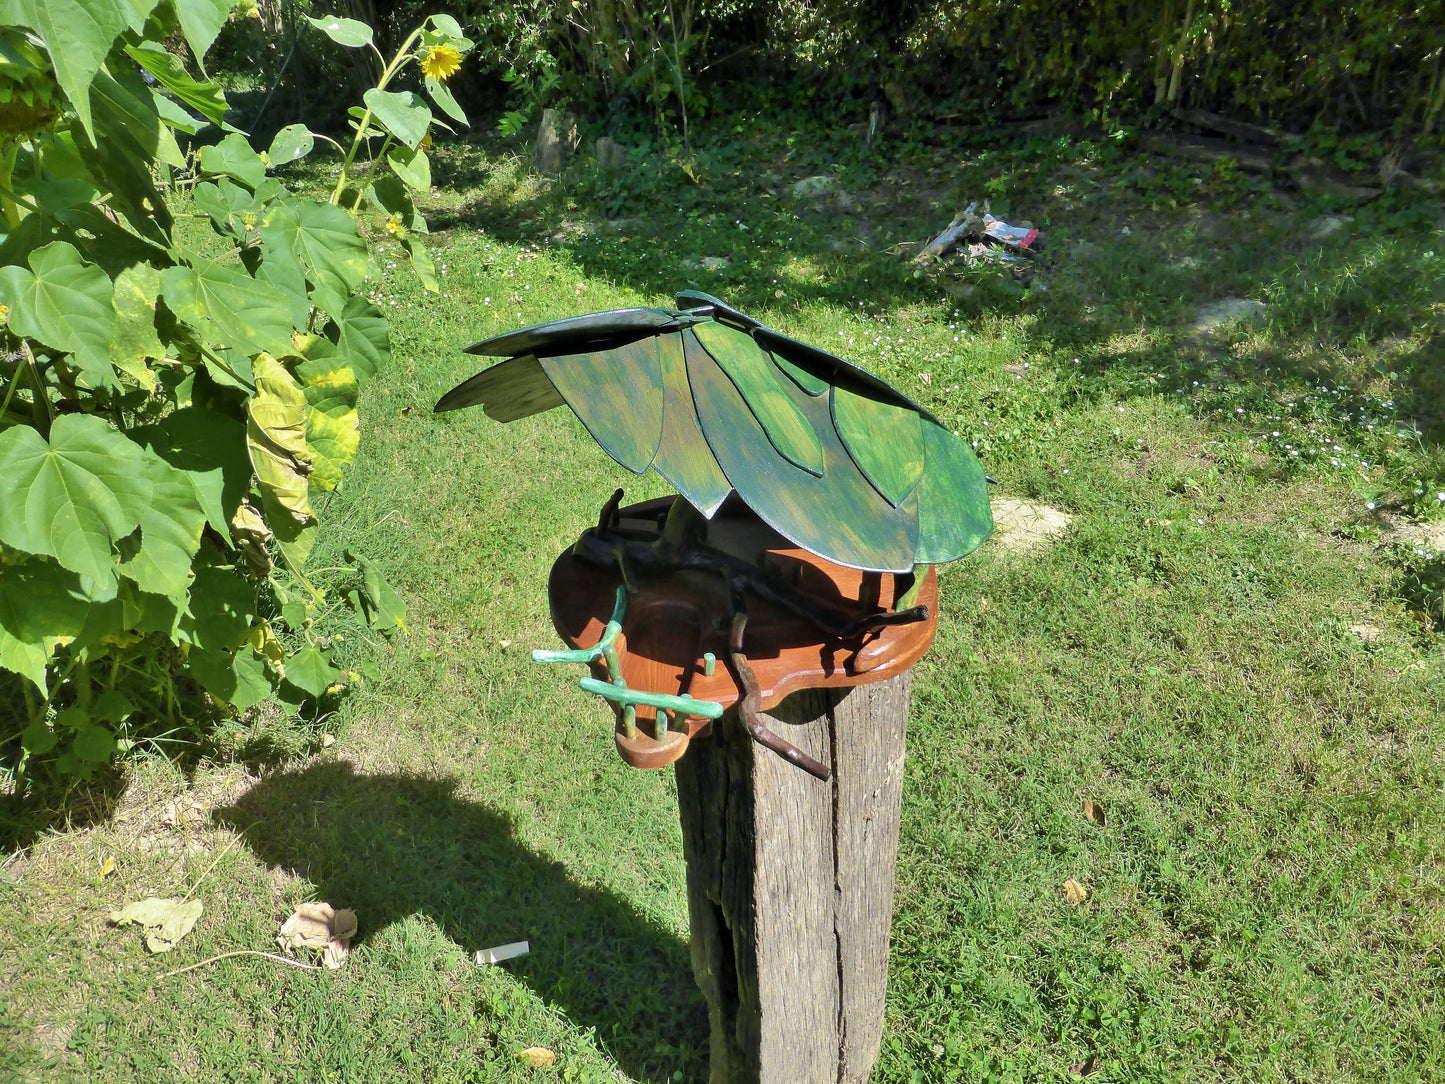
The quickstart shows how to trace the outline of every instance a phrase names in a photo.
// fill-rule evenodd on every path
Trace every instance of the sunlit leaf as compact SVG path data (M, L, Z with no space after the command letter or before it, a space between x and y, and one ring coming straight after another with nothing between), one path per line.
M374 117L398 141L413 149L417 147L426 134L431 122L431 112L423 100L411 91L393 92L374 88L365 92L364 100Z
M111 335L110 352L112 362L148 391L155 391L156 375L147 364L148 359L165 358L165 349L159 338L155 324L156 308L160 287L160 270L148 263L138 263L122 272L115 280L112 301L115 317Z
M73 354L76 362L94 386L104 386L116 383L110 360L111 337L115 319L111 280L99 267L83 261L78 251L69 243L56 241L29 254L29 269L13 265L0 268L0 301L9 307L9 329L14 333Z
M184 35L196 60L204 72L204 57L230 15L234 5L232 0L172 0Z
M157 43L148 41L125 47L126 53L178 99L215 124L223 123L227 105L223 90L212 81L198 81L189 74L176 56Z
M321 18L308 17L308 23L322 31L336 43L346 47L362 47L372 42L373 33L371 27L365 22L333 16L328 16Z
M241 269L192 256L193 266L180 265L168 268L162 274L162 293L170 309L179 317L195 326L207 343L235 348L248 355L263 352L281 355L290 349L292 328L290 307L284 295L270 284L253 279Z
M300 573L315 539L316 518L310 505L308 477L313 470L306 442L306 395L289 372L269 355L258 356L254 368L258 390L248 405L247 443L260 485L267 521L291 570Z
M469 123L465 114L448 88L434 77L426 76L425 81L426 91L433 101L448 115L458 122L465 124Z
M265 165L243 136L234 132L229 134L218 144L202 147L200 158L202 169L209 173L233 177L254 191L265 178Z
M397 146L388 151L387 156L388 163L397 176L408 186L415 189L425 190L431 188L431 175L429 161L424 151Z
M98 417L87 415L63 415L51 427L49 443L33 429L15 426L0 433L0 475L7 483L0 487L0 541L25 552L54 556L64 568L105 583L114 581L116 573L115 545L135 531L152 494L153 484L144 464L142 449Z
M288 658L286 664L286 680L313 698L319 698L344 673L331 662L330 655L308 645Z
M309 153L314 147L315 140L308 128L303 124L292 124L281 129L274 137L267 153L267 157L272 168L300 159Z
M333 352L329 355L304 362L296 370L308 403L306 439L314 470L310 480L312 485L322 490L332 490L341 480L343 467L355 457L359 440L359 432L356 405L359 387L353 372L342 357Z
M405 633L406 604L385 579L374 563L364 556L347 549L342 554L348 562L358 565L362 573L362 589L359 594L360 608L369 625L381 631L398 628Z

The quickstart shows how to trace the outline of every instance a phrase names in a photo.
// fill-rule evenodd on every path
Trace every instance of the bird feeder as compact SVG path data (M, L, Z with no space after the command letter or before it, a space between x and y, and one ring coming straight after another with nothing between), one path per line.
M479 344L470 351L505 358L443 396L437 411L479 404L496 420L510 421L566 403L614 460L638 473L656 469L680 495L623 507L621 490L552 566L548 593L552 619L567 649L534 651L540 662L584 664L581 686L611 704L617 752L635 768L677 767L696 978L709 1004L713 1084L863 1081L872 1072L881 1032L910 672L932 642L938 614L936 564L970 553L993 528L983 472L971 450L922 407L841 358L777 333L707 294L683 293L676 309L622 309L527 328Z

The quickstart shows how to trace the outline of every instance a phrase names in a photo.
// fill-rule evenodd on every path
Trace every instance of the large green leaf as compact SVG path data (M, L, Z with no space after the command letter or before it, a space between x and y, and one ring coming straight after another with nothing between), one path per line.
M7 564L0 578L0 666L29 679L43 695L47 693L46 666L55 649L80 634L92 603L81 589L76 575L48 559L33 559Z
M339 350L347 357L358 384L362 387L390 358L390 331L388 322L378 307L361 294L355 294L349 298L339 321Z
M309 502L308 477L313 469L306 442L307 404L305 393L285 367L264 353L255 359L256 393L248 404L247 442L251 460L260 484L267 522L289 567L299 575L315 540L316 518Z
M201 148L201 168L209 173L233 177L254 191L265 179L266 169L265 164L241 134L231 132L220 143Z
M234 6L233 0L173 0L182 30L197 62L204 72L204 57L231 13Z
M155 321L160 284L160 270L149 263L139 263L123 271L115 280L112 300L115 316L110 345L111 359L116 366L135 379L145 390L153 392L157 385L156 375L147 364L148 359L163 359L166 353L157 333Z
M417 148L427 133L431 122L431 110L414 92L391 92L374 88L365 92L363 100L374 116L396 140L413 149Z
M240 711L244 711L271 695L273 688L266 658L247 644L235 653L193 648L186 655L186 669L217 699L230 704Z
M214 529L224 537L230 538L230 521L250 488L253 470L248 451L244 424L234 418L197 406L189 406L172 413L153 425L132 429L129 434L132 439L143 444L173 467L185 474L196 493L196 500Z
M410 188L425 190L431 188L431 174L429 160L424 151L400 146L395 146L387 152L387 160L394 173Z
M325 653L312 646L306 646L286 660L286 680L313 698L320 698L332 683L342 676L342 672L332 661L329 653Z
M35 430L18 426L0 433L0 475L6 482L0 489L0 542L33 554L51 555L64 567L103 584L113 584L117 574L115 546L136 531L152 495L153 485L141 447L93 415L62 415L52 426L48 443Z
M335 315L342 312L352 291L366 279L368 271L368 254L364 240L357 234L355 222L347 212L335 206L298 200L283 200L272 205L262 222L262 235L271 245L287 245L303 259L308 269L315 299L322 308Z
M45 42L50 54L56 78L67 95L86 130L92 131L90 86L117 37L127 28L139 31L156 4L151 0L0 0L0 24L27 26Z
M9 327L12 332L70 353L93 386L114 385L115 379L109 356L114 318L111 280L100 268L84 262L75 247L65 242L53 242L29 254L30 269L11 265L0 269L0 300L10 308Z
M148 452L144 455L144 467L152 482L151 495L139 512L140 544L134 555L120 566L120 572L134 580L144 592L180 599L185 598L192 576L190 566L200 544L201 531L207 518L196 488L187 474L172 467L158 456Z
M334 16L315 18L308 16L307 21L313 26L322 31L336 43L346 47L363 47L372 42L373 34L371 27L366 22Z
M172 161L181 161L173 139L156 110L154 96L133 66L126 64L115 73L102 69L92 83L94 139L77 138L77 149L95 178L102 179L109 190L106 202L125 215L136 230L153 241L167 244L173 221L166 203L155 186L152 166L161 149L173 149Z
M259 353L285 354L291 350L291 310L287 298L274 286L254 279L239 269L191 255L191 265L168 268L162 274L162 293L168 306L177 316L193 325L206 343L233 347L247 355Z
M181 639L195 648L226 652L233 651L243 643L255 617L256 603L256 587L236 571L201 561L195 567L195 581L190 594L188 611L181 619L178 631Z
M187 72L178 58L156 43L148 41L125 47L126 53L178 99L215 124L223 124L227 103L222 89L210 80L198 81Z

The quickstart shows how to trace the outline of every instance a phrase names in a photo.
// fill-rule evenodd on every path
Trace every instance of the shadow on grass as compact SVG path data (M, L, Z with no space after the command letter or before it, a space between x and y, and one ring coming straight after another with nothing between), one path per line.
M687 946L614 892L576 882L561 863L554 863L520 845L511 817L456 796L452 781L397 774L357 775L348 763L329 763L273 774L216 816L245 834L249 844L263 861L292 871L317 885L321 899L358 911L363 942L379 930L414 913L428 916L466 952L518 940L530 940L531 953L505 966L578 1026L595 1028L597 1040L633 1080L662 1082L680 1069L689 1080L705 1073L706 1013L693 984Z

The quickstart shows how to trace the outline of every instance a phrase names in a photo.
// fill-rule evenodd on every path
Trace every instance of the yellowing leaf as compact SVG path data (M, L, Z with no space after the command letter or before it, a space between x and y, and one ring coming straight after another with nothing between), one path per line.
M556 1054L549 1049L541 1047L530 1047L516 1053L517 1060L525 1061L534 1067L545 1067L550 1066L556 1061Z
M1089 893L1089 889L1073 878L1068 878L1064 883L1064 890L1066 901L1072 905L1079 905L1087 900Z
M1106 815L1103 806L1085 797L1082 801L1084 817L1090 823L1103 828L1106 823Z
M248 406L247 437L248 452L259 480L268 523L288 565L299 575L315 539L316 518L310 505L308 478L313 468L306 440L306 395L287 369L268 354L261 353L252 361L257 390Z

